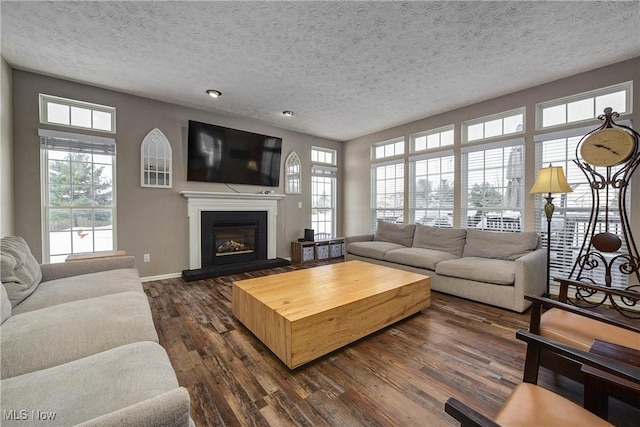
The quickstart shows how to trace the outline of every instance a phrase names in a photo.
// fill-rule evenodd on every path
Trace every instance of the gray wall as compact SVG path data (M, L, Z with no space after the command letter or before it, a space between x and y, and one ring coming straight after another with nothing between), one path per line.
M344 175L343 188L345 200L344 225L345 236L371 233L371 175L370 148L372 144L403 136L407 140L411 134L448 125L455 124L455 142L454 150L460 159L460 125L463 121L526 106L525 140L526 144L525 154L526 160L525 188L527 195L524 206L526 230L534 230L534 196L527 193L535 182L535 157L534 153L535 111L537 103L555 99L632 80L634 81L633 102L634 111L631 117L636 131L640 131L640 57L631 60L559 80L483 102L475 104L372 134L346 142L344 149ZM640 186L640 171L636 171L632 184L633 194L631 198L631 222L635 236L640 236L640 197L638 197ZM460 167L456 171L456 215L454 224L460 225ZM596 121L594 128L602 122Z
M0 236L14 235L14 207L13 184L12 113L12 71L10 67L3 58L0 57L0 207Z
M187 200L178 193L183 190L231 192L224 184L186 182L186 137L188 120L193 120L283 137L283 160L292 151L296 151L302 162L303 180L303 193L299 195L287 195L278 205L277 257L290 257L290 242L303 235L303 229L311 226L310 199L311 190L310 173L311 168L310 153L312 145L338 150L338 160L342 159L342 143L287 131L250 120L202 111L13 69L13 112L15 187L15 232L25 238L37 258L41 259L42 252L40 196L40 160L38 128L56 128L39 125L38 94L42 93L112 106L117 108L117 246L135 256L142 277L156 276L175 273L188 268L188 233ZM157 126L171 142L173 153L173 189L140 188L140 145L145 135ZM255 193L264 189L271 189L284 194L284 180L281 173L281 188L233 185L240 192ZM142 263L144 253L151 254L151 263ZM339 189L338 200L343 199ZM298 208L298 202L302 202L302 209ZM338 204L338 213L343 208ZM338 235L343 232L338 226Z

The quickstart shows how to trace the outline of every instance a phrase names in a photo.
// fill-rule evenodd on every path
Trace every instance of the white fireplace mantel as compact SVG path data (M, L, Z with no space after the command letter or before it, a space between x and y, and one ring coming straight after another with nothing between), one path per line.
M241 193L209 192L194 191L183 191L179 193L188 199L189 237L189 259L190 269L201 269L201 212L206 211L267 211L267 259L276 259L276 235L277 204L280 199L284 198L285 194Z

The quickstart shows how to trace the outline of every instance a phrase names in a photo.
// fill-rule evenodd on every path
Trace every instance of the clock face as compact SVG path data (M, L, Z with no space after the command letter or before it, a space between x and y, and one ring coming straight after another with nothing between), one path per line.
M633 136L621 129L606 128L590 134L583 142L580 149L580 153L584 161L592 165L597 166L609 167L623 162L634 152L636 140Z

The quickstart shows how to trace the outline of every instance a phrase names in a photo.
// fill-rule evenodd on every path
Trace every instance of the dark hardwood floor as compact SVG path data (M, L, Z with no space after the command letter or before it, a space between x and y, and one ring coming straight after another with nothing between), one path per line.
M192 417L197 426L438 426L458 425L444 411L444 402L453 395L488 415L494 415L514 386L522 381L525 344L515 339L515 330L528 328L529 313L519 314L434 292L430 308L295 370L290 370L241 324L231 314L231 281L325 264L319 262L271 269L186 283L181 278L144 283L161 343L166 348L180 383L190 391L192 405ZM581 385L559 376L555 376L543 368L539 383L581 404ZM612 400L610 422L620 426L640 426L640 410Z

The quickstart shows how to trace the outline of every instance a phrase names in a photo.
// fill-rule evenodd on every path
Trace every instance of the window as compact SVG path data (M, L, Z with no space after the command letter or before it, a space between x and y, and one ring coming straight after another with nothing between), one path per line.
M335 166L337 158L337 152L333 150L315 147L312 147L311 156L313 165L312 166L311 177L312 191L311 195L312 227L317 238L330 238L335 237L336 229L336 203L337 169Z
M44 263L62 262L71 254L113 250L116 248L115 219L116 215L115 202L115 158L116 148L114 139L44 130L40 130L42 161L43 221Z
M463 227L488 230L521 232L524 191L524 139L519 139L495 144L485 144L465 148L462 153L462 191L461 206Z
M371 158L374 160L378 160L392 157L399 156L404 154L404 138L397 138L392 140L379 143L372 146L372 153Z
M453 227L454 189L454 159L453 152L433 154L429 157L415 157L410 159L409 165L410 169L409 210L409 222L441 227Z
M454 145L454 124L441 128L411 135L411 152L417 152Z
M337 154L336 150L329 149L317 147L312 147L311 156L312 163L331 165L336 165L336 154Z
M518 109L494 115L468 121L462 123L463 142L472 142L508 135L522 133L524 132L524 122L525 108L523 107Z
M555 207L551 225L551 246L550 277L570 277L572 269L586 235L592 206L591 188L585 175L573 161L576 157L576 149L582 137L594 128L591 126L536 136L536 170L549 165L562 166L573 192L554 196L553 203ZM536 195L535 229L543 238L543 246L547 246L547 220L543 210L546 200L540 195ZM609 231L615 234L622 235L620 224L615 221L620 218L616 193L612 191L608 205L609 213ZM627 286L628 276L620 273L619 269L615 268L612 271L612 286L623 288ZM605 275L603 265L589 272L584 271L582 277L595 279L598 284ZM596 232L605 232L605 223L596 223ZM601 211L600 218L604 219L605 202L601 199ZM620 251L627 251L623 238L623 245ZM550 286L556 286L553 281ZM619 166L611 169L618 170ZM615 252L609 256L616 256Z
M172 151L170 143L164 134L156 127L146 135L141 145L141 187L172 188Z
M378 220L382 220L389 222L404 223L404 160L391 163L379 164L372 165L372 209L373 229L375 230Z
M63 98L42 94L40 94L40 123L82 129L86 129L111 133L115 133L115 127L116 109L112 107L95 104Z
M536 107L536 125L537 129L543 129L556 126L593 120L603 113L606 107L610 107L616 112L620 114L627 114L631 113L631 94L632 82L628 82L617 85L599 89L568 97L558 99L538 104Z
M299 158L296 153L292 151L287 157L285 164L285 192L289 194L301 194L301 163Z

